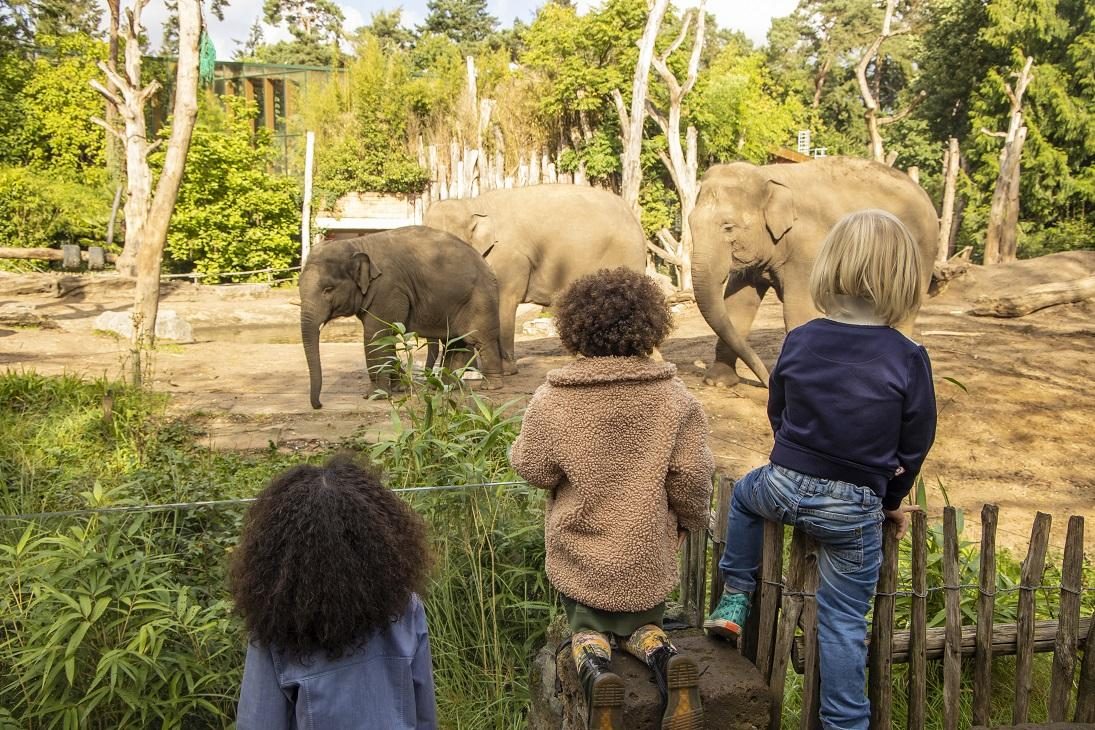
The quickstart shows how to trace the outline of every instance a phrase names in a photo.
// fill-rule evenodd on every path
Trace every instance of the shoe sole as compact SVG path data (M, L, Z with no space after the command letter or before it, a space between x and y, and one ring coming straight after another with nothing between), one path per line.
M589 719L588 726L589 730L623 730L623 707L625 691L624 681L616 674L608 673L601 675L594 679L590 698Z
M718 619L709 619L704 622L703 627L708 634L727 640L734 644L738 642L742 632L742 628L738 624L731 621Z
M662 722L662 730L704 730L704 719L698 684L699 673L695 661L685 656L677 655L670 658L666 667L667 696L666 707Z

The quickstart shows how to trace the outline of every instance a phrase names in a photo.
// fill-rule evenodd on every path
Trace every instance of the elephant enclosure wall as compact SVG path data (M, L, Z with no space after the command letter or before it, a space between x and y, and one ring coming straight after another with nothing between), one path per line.
M1095 521L1095 452L1090 445L1095 426L1095 304L1091 301L1048 308L1017 319L978 318L965 314L975 296L1095 274L1095 252L1076 253L1000 266L951 283L942 296L928 301L920 316L918 336L932 354L940 412L939 437L924 469L932 517L942 515L944 487L951 503L975 515L985 501L1000 504L998 545L1025 549L1035 511L1053 514L1049 554L1062 552L1068 515L1078 514ZM389 427L388 404L363 398L361 326L354 320L333 321L323 332L324 410L315 412L309 407L307 373L300 337L295 288L272 290L261 285L213 287L174 282L163 287L162 310L172 310L192 325L196 343L181 345L164 342L154 357L153 387L171 395L171 412L189 415L214 447L229 449L307 449L363 429L374 432ZM105 310L127 311L133 299L129 285L109 275L0 274L0 368L48 373L76 372L91 377L122 374L127 344L92 330L95 318ZM766 391L744 384L728 391L703 386L701 365L712 357L715 338L693 304L676 304L677 329L661 351L705 405L711 425L710 441L721 470L734 478L766 460L771 437L765 414ZM556 338L535 327L523 335L519 321L517 348L519 375L504 379L502 390L488 395L499 402L526 400L550 370L567 362ZM783 340L781 307L770 295L762 306L749 341L770 366ZM977 520L966 520L966 538L979 540ZM524 321L540 314L536 307L522 307ZM1084 542L1095 548L1095 530L1088 530ZM25 327L26 322L47 322L55 327Z

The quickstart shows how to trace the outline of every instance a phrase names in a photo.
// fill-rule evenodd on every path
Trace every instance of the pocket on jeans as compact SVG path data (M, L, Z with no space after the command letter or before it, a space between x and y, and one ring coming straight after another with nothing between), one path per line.
M836 570L841 573L852 573L861 570L864 565L863 532L861 527L857 526L852 527L845 525L823 522L806 517L799 519L799 527L821 543L825 552L832 561Z

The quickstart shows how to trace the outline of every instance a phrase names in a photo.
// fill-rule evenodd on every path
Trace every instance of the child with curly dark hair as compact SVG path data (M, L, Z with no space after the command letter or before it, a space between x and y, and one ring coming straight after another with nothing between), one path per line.
M275 730L303 728L418 730L437 728L430 648L423 606L417 594L426 581L430 562L424 522L383 484L377 474L355 464L350 456L338 455L324 466L298 465L274 478L250 508L231 567L231 591L250 635L237 718L238 730Z
M706 440L707 426L704 410L677 377L674 364L652 361L649 356L669 334L673 320L664 298L651 278L622 268L579 279L556 301L555 322L565 348L580 357L569 366L550 372L527 406L521 432L509 455L514 467L530 484L550 490L545 513L546 574L561 594L572 632L572 653L587 700L589 728L623 728L623 680L610 670L610 636L652 669L664 699L662 728L702 728L703 720L695 661L678 653L661 626L667 597L677 583L677 552L685 531L706 529L714 465Z

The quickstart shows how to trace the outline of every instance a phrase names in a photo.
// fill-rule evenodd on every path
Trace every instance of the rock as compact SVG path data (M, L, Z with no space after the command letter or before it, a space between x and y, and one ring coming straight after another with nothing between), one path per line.
M50 318L34 311L32 307L23 304L9 303L0 307L0 325L19 327L30 327L44 329L57 329L57 324Z
M710 730L750 730L767 728L769 713L767 688L756 668L727 643L706 637L697 628L669 632L673 642L681 652L695 659L700 669L700 691L704 706L704 727ZM529 723L530 730L584 730L586 709L576 671L569 651L560 652L557 661L553 644L538 652L532 667L530 688L532 695ZM643 730L661 728L661 699L649 669L637 660L621 650L613 652L612 668L623 679L627 688L624 712L624 726L631 730ZM556 672L563 692L555 697Z
M558 335L552 318L548 317L539 317L523 324L521 329L523 334L531 336L548 337L554 337Z
M156 330L156 337L160 339L171 340L182 343L189 343L194 341L191 325L172 310L160 310L157 317ZM128 312L113 312L107 311L99 315L94 322L93 329L100 331L112 332L126 339L131 339L133 334L132 327L132 314Z

